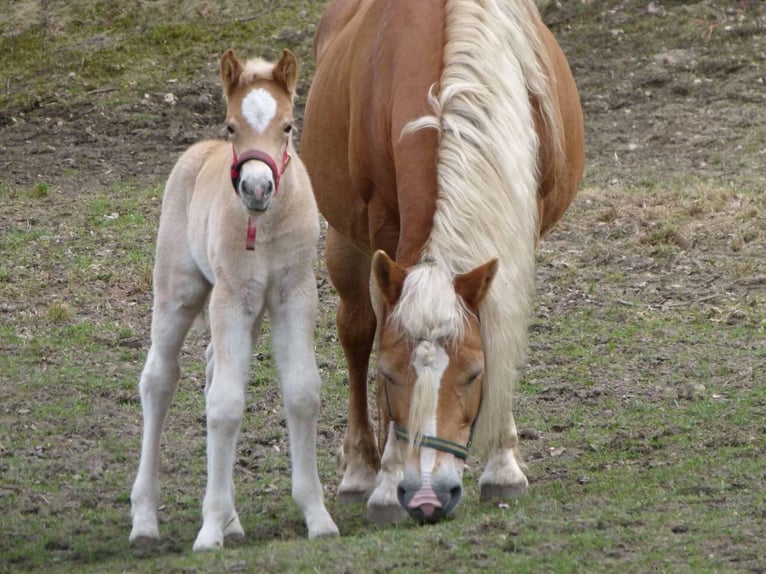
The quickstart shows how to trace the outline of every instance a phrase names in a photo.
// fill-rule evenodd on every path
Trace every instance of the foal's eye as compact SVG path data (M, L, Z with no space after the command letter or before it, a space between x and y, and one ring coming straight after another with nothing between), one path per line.
M292 123L289 123L285 125L284 130L283 130L285 134L289 134L293 131L294 127Z
M235 129L233 125L229 123L227 123L224 127L224 133L227 138L231 138L234 135Z

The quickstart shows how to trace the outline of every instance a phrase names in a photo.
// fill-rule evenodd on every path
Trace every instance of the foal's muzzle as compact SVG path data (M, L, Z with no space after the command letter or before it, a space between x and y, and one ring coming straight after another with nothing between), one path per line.
M248 177L241 177L239 182L238 193L248 211L261 212L266 211L270 205L275 189L274 180L268 175L264 173Z

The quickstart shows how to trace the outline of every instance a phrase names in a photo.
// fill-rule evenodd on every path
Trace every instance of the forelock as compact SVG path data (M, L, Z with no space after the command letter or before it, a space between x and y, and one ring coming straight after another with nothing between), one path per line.
M441 267L432 263L422 263L409 270L404 282L401 295L391 316L392 323L409 337L417 341L457 340L462 338L468 311L460 298L455 291L451 274Z
M240 77L240 85L247 85L257 80L273 80L273 74L274 64L266 60L259 58L249 59L245 64L243 71Z

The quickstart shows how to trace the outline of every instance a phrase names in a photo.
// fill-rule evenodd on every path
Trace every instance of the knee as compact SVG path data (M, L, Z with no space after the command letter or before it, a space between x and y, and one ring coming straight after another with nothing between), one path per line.
M226 430L238 427L241 422L242 416L244 409L244 397L241 393L231 392L216 392L215 387L211 387L208 391L206 398L206 412L207 424L209 428L218 428Z
M320 402L318 386L315 388L304 388L296 392L286 392L284 399L285 407L289 416L294 416L302 418L315 418L318 414Z
M177 360L171 360L163 359L150 353L141 375L139 386L140 393L142 398L150 396L164 397L169 395L172 396L174 392L176 383L180 375L180 367Z

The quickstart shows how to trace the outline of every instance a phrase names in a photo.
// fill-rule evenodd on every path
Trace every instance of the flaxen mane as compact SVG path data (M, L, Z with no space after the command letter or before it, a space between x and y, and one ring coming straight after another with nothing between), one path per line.
M410 123L403 134L422 128L436 128L440 135L437 172L439 192L432 234L422 256L433 261L447 273L431 274L433 280L465 272L497 256L500 261L498 273L480 310L481 332L486 357L485 390L476 432L477 443L486 450L500 445L487 444L493 430L506 423L512 407L512 386L526 357L527 330L534 284L534 251L537 238L538 140L530 94L537 100L545 126L553 132L553 141L559 142L555 121L559 115L546 72L548 60L537 27L533 0L486 0L481 8L474 0L448 0L446 8L446 41L443 70L438 89L430 98L435 113ZM404 317L418 307L406 301L421 300L424 294L447 287L436 283L410 281L408 276L397 313Z

